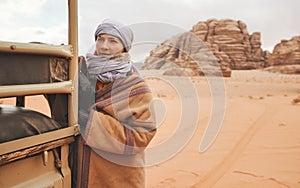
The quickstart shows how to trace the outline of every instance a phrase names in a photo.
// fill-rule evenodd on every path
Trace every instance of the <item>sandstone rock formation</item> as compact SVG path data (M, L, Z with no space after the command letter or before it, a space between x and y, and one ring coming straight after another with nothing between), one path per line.
M177 66L194 70L196 75L203 75L203 66L206 73L212 74L217 68L211 69L216 65L220 71L221 70L223 76L230 76L231 72L231 69L254 69L263 67L265 62L265 54L261 48L260 33L256 32L249 36L246 26L242 21L238 21L227 19L220 20L210 19L204 22L202 21L193 26L190 32L182 34L164 42L151 52L149 57L146 60L143 69L150 69L154 68L158 69L170 67L171 62L167 63L169 61L174 62ZM197 64L201 66L200 70L196 68L195 63L192 63L191 59L196 60ZM208 55L207 49L212 54ZM215 74L220 75L220 72Z
M288 40L281 40L281 42L274 46L273 52L267 59L266 66L270 66L287 65L300 65L300 36L296 36Z
M195 35L191 32L187 32L182 34L174 36L168 40L158 46L150 52L150 56L146 60L142 68L143 69L158 69L167 70L164 75L173 75L182 76L197 76L202 75L221 76L224 71L226 76L230 75L230 69L228 66L228 59L222 57L223 53L219 53L220 58L222 58L222 61L216 58L208 46L203 42Z
M237 21L229 19L218 20L214 19L210 19L205 22L199 22L192 28L191 32L193 32L201 38L201 40L208 42L212 48L217 47L214 51L224 52L230 60L230 69L254 69L258 68L263 67L265 60L264 53L261 47L261 36L259 32L254 32L253 34L249 35L246 24L239 20Z
M274 47L273 54L267 51L263 51L261 47L261 35L258 31L251 34L248 33L246 24L239 20L223 19L219 20L215 19L210 19L206 21L201 21L194 25L190 31L170 38L151 51L149 55L141 69L159 69L166 70L165 75L175 75L190 76L207 75L222 76L229 77L231 74L231 70L252 69L259 69L269 67L267 70L271 71L272 67L281 65L280 67L274 68L273 72L277 72L292 73L299 73L298 66L296 71L292 70L296 66L286 66L289 65L300 65L300 36L294 37L290 40L283 40Z

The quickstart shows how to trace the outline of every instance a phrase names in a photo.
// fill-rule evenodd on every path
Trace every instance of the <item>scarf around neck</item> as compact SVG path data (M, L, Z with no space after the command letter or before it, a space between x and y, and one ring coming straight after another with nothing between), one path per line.
M95 78L100 81L104 83L108 83L112 82L117 79L124 78L128 75L127 74L133 70L136 71L130 59L130 55L127 53L122 53L115 55L104 55L98 56L91 54L93 53L88 53L86 56L88 73L89 73L92 78Z

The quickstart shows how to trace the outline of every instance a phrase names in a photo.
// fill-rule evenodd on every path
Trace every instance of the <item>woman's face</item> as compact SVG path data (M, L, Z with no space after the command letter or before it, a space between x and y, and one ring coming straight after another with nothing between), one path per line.
M124 52L124 47L120 39L111 35L105 34L100 34L102 35L98 35L96 42L96 54L94 55L112 55Z

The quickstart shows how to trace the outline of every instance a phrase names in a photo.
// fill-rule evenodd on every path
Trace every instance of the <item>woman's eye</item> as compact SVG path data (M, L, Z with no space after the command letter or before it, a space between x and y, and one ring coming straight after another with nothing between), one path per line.
M115 40L110 40L111 43L117 43L117 41Z
M104 42L104 38L99 37L97 40L102 42L103 40Z

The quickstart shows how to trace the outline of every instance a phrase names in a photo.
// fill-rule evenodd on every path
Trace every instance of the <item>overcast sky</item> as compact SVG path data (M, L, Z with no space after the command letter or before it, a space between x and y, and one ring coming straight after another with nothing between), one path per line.
M118 20L132 27L135 33L135 46L134 51L138 51L137 47L142 47L139 49L151 49L165 38L170 35L190 30L198 21L205 21L210 18L223 19L227 18L242 21L246 24L249 33L257 32L261 32L262 49L272 51L273 47L283 39L289 39L294 36L300 35L300 21L299 23L300 13L299 9L300 5L300 0L250 0L246 1L240 0L105 0L79 0L79 54L84 55L92 44L94 39L93 34L97 25L105 18L110 18ZM67 43L67 28L66 1L62 0L0 0L0 40L26 42L37 41L55 44Z

